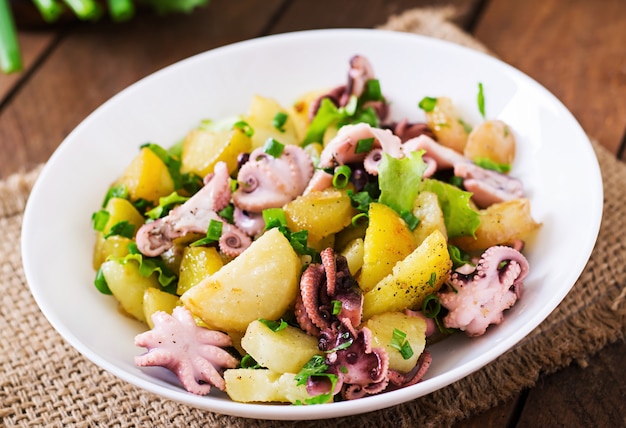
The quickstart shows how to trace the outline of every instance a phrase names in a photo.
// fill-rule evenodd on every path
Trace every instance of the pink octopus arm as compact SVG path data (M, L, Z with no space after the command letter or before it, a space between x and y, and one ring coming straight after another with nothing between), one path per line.
M174 239L193 233L202 234L206 233L211 220L220 221L222 225L222 237L220 241L220 249L229 256L233 257L239 254L250 245L251 241L247 235L220 217L217 212L228 205L231 195L230 179L227 167L224 162L218 162L215 166L214 172L205 178L205 185L192 197L183 204L175 208L166 216L149 223L144 224L138 231L136 237L137 247L142 254L152 257L158 256L172 247Z
M444 325L449 328L457 328L463 331L469 336L478 336L484 334L489 325L502 323L503 317L503 312L513 306L521 295L524 280L528 274L529 268L527 260L520 252L513 248L504 246L495 246L486 250L481 257L474 274L468 275L452 274L450 284L454 290L439 293L440 302L449 312L444 318ZM499 266L506 261L504 267Z
M209 330L197 326L190 312L185 307L176 307L171 315L164 312L157 312L153 314L154 328L135 337L135 345L145 347L149 350L145 353L134 358L137 366L162 366L176 374L186 390L194 394L203 395L209 394L213 385L222 391L225 387L225 383L221 373L224 368L234 368L238 365L239 361L222 348L231 345L230 337L223 333Z

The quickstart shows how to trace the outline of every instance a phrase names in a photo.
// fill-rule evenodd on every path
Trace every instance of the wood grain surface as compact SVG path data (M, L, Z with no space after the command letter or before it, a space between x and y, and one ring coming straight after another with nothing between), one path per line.
M146 12L123 24L102 21L88 24L71 22L53 26L32 25L25 12L19 35L26 69L18 75L0 75L0 179L14 173L27 171L48 158L70 131L103 102L132 83L173 62L215 47L268 34L319 28L354 27L368 28L383 24L389 16L414 7L452 5L456 7L455 22L483 43L503 60L534 78L557 96L574 115L589 135L612 153L623 159L626 139L626 0L528 0L516 2L507 0L436 1L420 0L346 0L258 0L242 1L214 0L209 5L189 15L161 16ZM575 364L556 373L543 375L535 387L489 411L459 423L459 427L607 427L626 426L626 344L622 342L610 346L580 364Z

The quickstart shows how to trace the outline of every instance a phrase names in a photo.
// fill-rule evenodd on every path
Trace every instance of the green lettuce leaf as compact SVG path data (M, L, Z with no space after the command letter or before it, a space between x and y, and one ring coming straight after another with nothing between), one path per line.
M410 153L407 157L401 159L397 159L385 153L380 163L378 176L380 191L379 202L389 206L399 214L413 211L414 203L421 186L423 173L426 169L426 163L422 160L423 150Z
M469 203L472 193L464 191L456 187L441 181L430 179L425 179L422 184L420 191L431 191L437 195L442 210L449 239L462 236L475 236L475 232L480 224L480 220L479 213L470 207Z

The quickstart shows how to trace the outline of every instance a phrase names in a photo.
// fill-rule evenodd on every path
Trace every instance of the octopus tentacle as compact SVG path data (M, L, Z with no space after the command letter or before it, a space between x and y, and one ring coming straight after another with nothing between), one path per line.
M225 230L223 228L222 234L219 239L219 247L221 252L228 257L234 258L241 254L246 249L250 246L252 241L250 237L236 227L224 222Z
M444 318L444 325L449 328L459 328L470 336L476 336L484 334L489 325L502 323L503 317L503 311L513 306L521 295L524 280L528 274L529 268L528 261L518 250L505 246L495 246L486 250L482 255L473 274L469 275L463 275L456 272L451 273L449 282L454 290L439 293L440 302L449 312Z
M214 168L214 173L207 175L204 186L200 190L184 203L171 210L166 216L141 226L137 232L136 238L137 247L142 254L153 257L158 256L172 247L174 239L193 233L205 234L212 219L222 221L216 213L228 205L231 195L230 179L227 167L224 162L218 162Z

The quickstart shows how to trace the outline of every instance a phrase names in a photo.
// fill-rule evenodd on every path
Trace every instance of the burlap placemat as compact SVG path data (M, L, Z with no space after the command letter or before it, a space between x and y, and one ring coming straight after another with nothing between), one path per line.
M29 193L38 173L39 169L29 173L14 175L0 183L0 230L4 231L0 247L0 426L88 427L95 426L131 427L176 426L271 427L294 426L293 422L259 421L214 414L169 401L145 392L112 376L81 356L55 332L41 313L31 295L25 280L20 257L20 232L23 210ZM593 144L601 166L605 192L604 217L596 247L581 277L559 307L535 330L514 348L487 366L464 379L427 396L399 406L351 418L348 426L381 427L446 426L508 400L521 390L534 385L540 374L553 372L577 360L584 367L585 358L608 344L623 338L626 326L626 238L626 195L622 190L626 181L626 166L599 145ZM391 18L384 28L425 34L453 41L484 51L484 47L445 19L454 14L451 9L421 10L408 11L400 16ZM345 425L345 419L297 422L298 427L327 427Z

